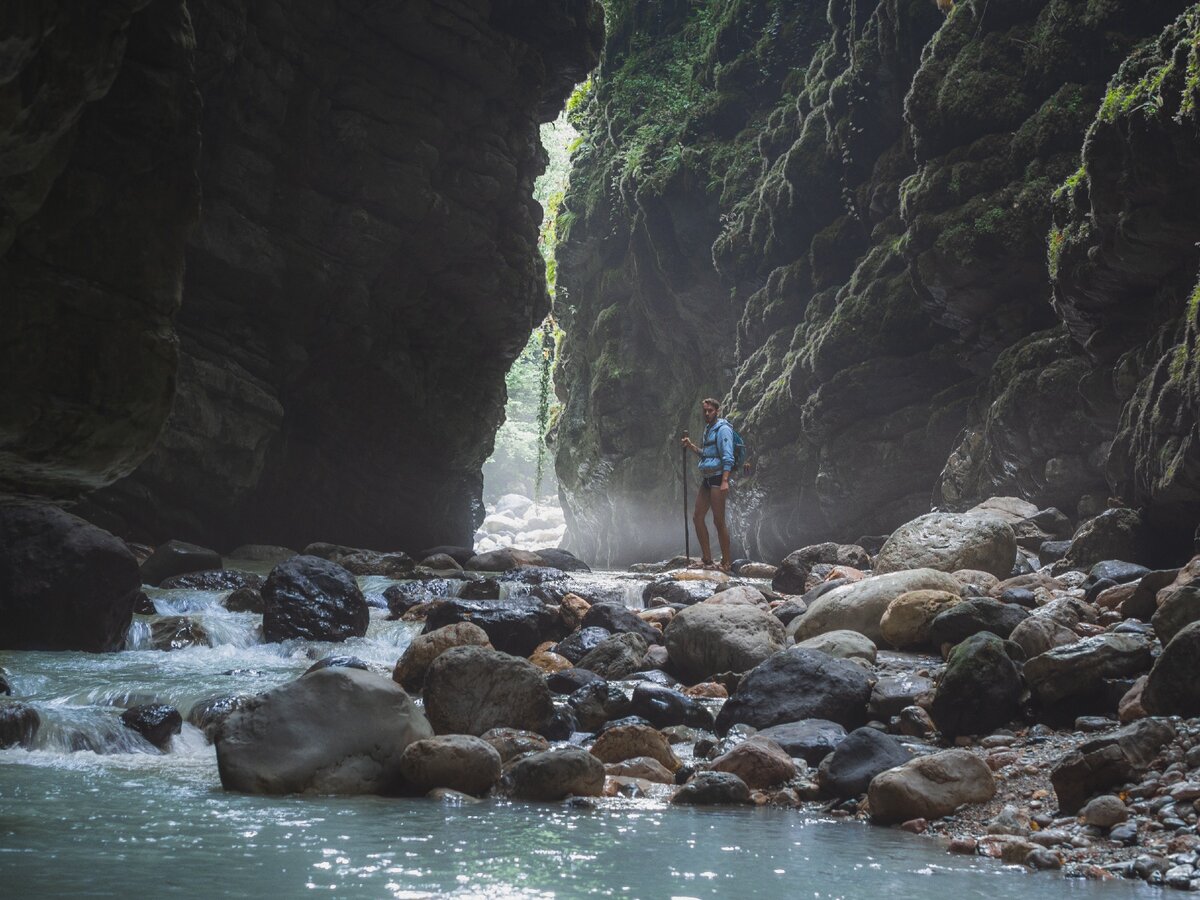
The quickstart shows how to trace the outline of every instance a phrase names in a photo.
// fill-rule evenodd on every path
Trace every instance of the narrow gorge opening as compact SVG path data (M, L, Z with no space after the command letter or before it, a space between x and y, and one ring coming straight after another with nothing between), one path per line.
M474 548L481 553L506 547L521 549L560 546L566 528L559 500L551 445L554 426L563 407L555 393L553 380L563 334L557 317L563 310L557 302L556 251L558 235L558 213L570 180L571 154L582 138L569 117L590 87L590 79L578 85L557 119L541 126L541 142L547 157L546 171L535 181L533 196L543 210L537 246L545 266L546 284L552 307L546 317L532 328L527 343L506 376L507 398L503 422L497 431L492 454L483 466L485 517L474 536Z

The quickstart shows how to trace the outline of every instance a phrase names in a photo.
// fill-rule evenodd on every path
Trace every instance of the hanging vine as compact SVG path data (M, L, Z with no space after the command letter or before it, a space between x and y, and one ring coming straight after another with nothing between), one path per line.
M541 325L541 352L537 418L538 430L535 479L533 497L536 505L541 493L541 484L543 479L546 453L546 436L549 426L550 412L551 378L556 352L555 323L552 315L548 315Z

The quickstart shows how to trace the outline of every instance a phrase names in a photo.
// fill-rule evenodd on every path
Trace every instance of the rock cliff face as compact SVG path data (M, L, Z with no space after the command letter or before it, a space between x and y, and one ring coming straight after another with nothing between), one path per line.
M481 488L479 470L504 410L504 373L547 308L531 183L545 163L537 132L596 61L602 32L599 5L587 0L371 3L124 0L86 18L70 5L18 4L16 49L39 58L0 77L26 112L0 124L0 177L4 177L3 283L19 287L18 328L4 330L22 350L2 362L18 380L5 379L0 431L6 486L92 488L125 474L148 452L171 402L176 353L170 319L180 303L178 390L158 446L134 474L92 498L83 508L99 521L141 538L176 536L224 547L247 539L301 545L315 539L386 548L468 542ZM183 283L184 238L196 212L197 170L204 210L187 243ZM162 139L125 147L150 129ZM54 400L30 404L38 390Z
M814 540L885 531L935 505L960 509L999 491L1087 513L1113 492L1178 530L1194 514L1194 385L1186 301L1195 278L1195 213L1193 172L1195 63L1189 69L1188 19L1159 35L1188 3L961 2L945 19L928 0L865 0L854 4L638 4L651 49L611 28L589 112L587 139L567 200L569 228L558 275L568 289L567 349L558 384L568 403L558 430L558 470L575 548L604 562L678 549L679 455L673 440L705 393L723 394L756 459L756 475L741 485L735 524L747 551L770 558ZM667 97L632 122L618 117L642 80L675 70L689 41L701 47L697 90L673 111ZM632 497L668 512L661 521L622 510Z

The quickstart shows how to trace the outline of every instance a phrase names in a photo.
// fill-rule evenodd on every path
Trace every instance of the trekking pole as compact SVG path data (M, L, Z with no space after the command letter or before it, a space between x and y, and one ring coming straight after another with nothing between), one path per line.
M687 474L688 463L687 456L687 446L681 446L682 472L683 498L683 520L685 536L685 555L690 565L690 532L688 526L688 497ZM689 432L685 429L683 433L683 438L689 438Z

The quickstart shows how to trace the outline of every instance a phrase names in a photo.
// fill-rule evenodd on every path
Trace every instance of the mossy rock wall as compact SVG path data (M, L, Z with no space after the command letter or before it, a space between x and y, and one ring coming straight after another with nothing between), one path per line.
M1082 334L1061 283L1063 266L1076 266L1071 247L1046 248L1058 186L1080 178L1080 150L1119 66L1188 6L1180 3L961 0L946 18L927 0L756 5L730 2L640 5L613 18L568 205L575 216L558 272L571 291L567 355L558 383L568 403L559 437L558 470L576 548L615 563L681 544L677 435L704 394L717 392L753 450L757 473L739 487L734 521L745 552L770 559L808 542L882 532L936 505L963 507L1000 490L1073 508L1080 495L1105 492L1104 459L1121 411L1105 398L1107 370ZM612 113L627 110L637 76L672 70L671 51L688 52L705 103L629 121ZM767 66L776 36L790 32L788 61ZM1153 431L1144 418L1121 426L1135 444ZM636 53L634 25L651 29L651 52ZM719 157L737 160L722 180L711 169ZM736 105L719 100L730 82L743 90ZM1136 317L1135 306L1114 296L1105 301ZM1063 220L1061 230L1074 236L1083 226ZM1051 305L1051 269L1059 278Z

